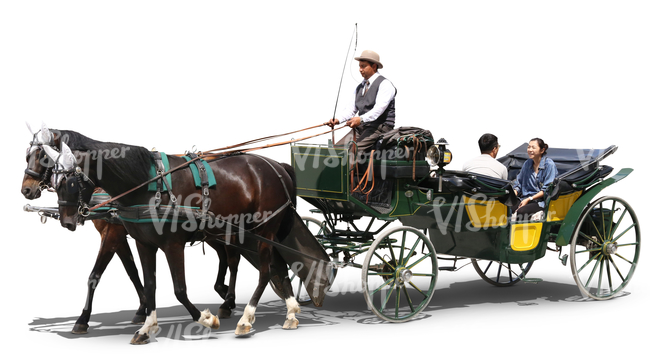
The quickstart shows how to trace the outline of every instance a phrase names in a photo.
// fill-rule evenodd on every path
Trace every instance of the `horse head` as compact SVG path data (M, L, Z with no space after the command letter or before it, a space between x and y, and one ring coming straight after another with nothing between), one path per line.
M88 216L88 204L93 193L95 185L82 171L77 165L77 160L69 147L63 142L61 142L61 152L56 151L55 149L47 145L43 146L44 151L51 160L55 161L51 179L51 185L57 193L61 226L75 232L77 224L83 224L84 218Z
M42 147L46 145L55 148L54 141L54 134L43 124L40 130L34 133L28 123L28 128L32 134L33 138L26 153L27 169L26 167L21 189L22 194L28 199L35 199L41 197L41 190L51 187L49 182L52 168L54 165L51 159L50 160Z

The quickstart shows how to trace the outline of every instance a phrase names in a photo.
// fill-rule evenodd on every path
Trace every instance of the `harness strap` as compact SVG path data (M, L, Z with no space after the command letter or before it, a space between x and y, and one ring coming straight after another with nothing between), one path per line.
M281 182L283 186L285 193L286 196L289 202L295 209L295 206L293 206L292 197L288 190L288 189L284 180L282 176L270 162L264 157L257 155L251 154L251 156L254 156L259 158L266 162L273 170L274 171Z

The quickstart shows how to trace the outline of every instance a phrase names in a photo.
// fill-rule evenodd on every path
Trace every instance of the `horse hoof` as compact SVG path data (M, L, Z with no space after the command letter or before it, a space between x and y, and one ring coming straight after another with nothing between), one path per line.
M252 328L252 325L250 324L240 324L236 326L235 335L237 336L246 335L250 333Z
M89 327L89 325L85 324L75 324L72 330L72 333L75 334L87 334L87 331Z
M146 316L144 315L140 315L136 314L132 320L131 323L136 324L144 324L146 319Z
M205 327L215 330L219 329L220 325L219 318L215 316L210 313L209 309L207 309L201 312L201 316L198 321L199 323Z
M298 320L294 318L295 319L287 319L284 324L283 327L283 329L288 330L293 330L298 328L299 321Z
M232 314L232 310L227 308L219 308L217 317L218 316L221 319L226 319L230 318Z
M135 335L134 336L131 340L130 344L135 345L139 345L148 344L150 339L149 335L145 334L138 334L140 333L136 331Z

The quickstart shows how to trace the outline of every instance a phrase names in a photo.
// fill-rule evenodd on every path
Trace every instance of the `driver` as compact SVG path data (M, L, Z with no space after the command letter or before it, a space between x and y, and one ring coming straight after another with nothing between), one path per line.
M356 128L358 153L370 152L381 135L393 129L395 124L395 101L396 89L390 81L378 73L378 69L384 68L376 51L366 50L354 59L359 61L359 70L363 78L363 82L356 87L354 103L343 110L336 119L330 119L326 124L333 127L342 121L352 128Z

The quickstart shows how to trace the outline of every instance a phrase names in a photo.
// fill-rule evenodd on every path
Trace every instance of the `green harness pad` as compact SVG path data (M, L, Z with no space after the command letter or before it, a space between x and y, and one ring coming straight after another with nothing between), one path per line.
M166 154L162 152L160 152L161 159L165 168L165 172L169 170L169 163L168 158ZM157 192L157 186L158 180L148 183L148 191L153 192ZM155 162L151 164L150 173L151 178L157 177L157 173L156 169ZM164 177L167 179L167 183L172 189L172 183L171 174L168 174ZM167 191L167 185L164 183L162 183L162 191Z
M199 160L203 165L206 171L208 179L208 183L210 188L216 186L216 179L213 171L210 165L205 160L201 159ZM192 173L194 179L195 185L198 189L202 187L199 171L195 163L190 163L189 166ZM192 159L188 156L182 156L186 161L190 161Z

